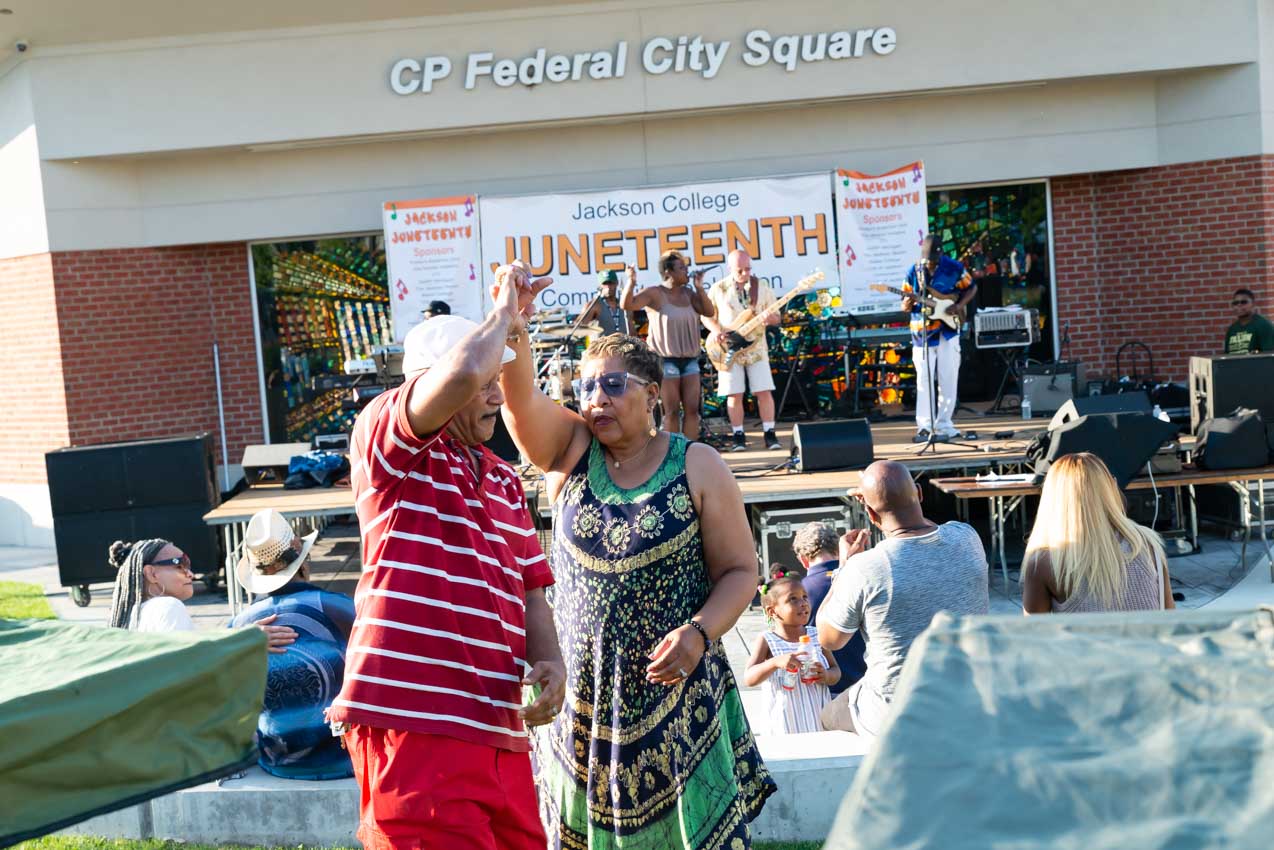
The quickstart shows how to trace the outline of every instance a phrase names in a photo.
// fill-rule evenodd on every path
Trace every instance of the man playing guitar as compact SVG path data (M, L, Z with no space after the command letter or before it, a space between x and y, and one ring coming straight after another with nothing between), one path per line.
M931 234L922 240L921 260L908 271L901 308L911 314L912 357L917 379L916 410L917 433L913 442L926 442L933 431L937 440L949 440L960 435L952 420L956 406L961 352L959 331L940 321L926 319L916 293L942 300L955 300L953 311L963 322L967 305L976 294L977 287L963 265L942 254L940 241ZM937 403L931 407L931 364L937 378Z
M775 434L775 406L773 398L774 383L765 340L763 336L746 354L735 359L729 369L718 372L718 395L727 399L727 410L733 433L732 451L745 450L747 443L743 425L744 421L743 393L750 388L756 400L761 419L765 444L767 449L782 449L781 444ZM758 314L776 301L768 285L752 275L751 258L742 250L734 250L728 256L729 274L713 284L708 293L715 308L715 317L704 316L702 320L721 345L725 344L724 330L730 328L737 318L750 308ZM781 319L777 312L765 318L766 325L777 325Z

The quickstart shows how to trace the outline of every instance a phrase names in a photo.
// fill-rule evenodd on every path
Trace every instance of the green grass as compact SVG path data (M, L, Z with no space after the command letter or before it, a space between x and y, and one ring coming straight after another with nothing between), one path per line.
M0 618L15 619L55 619L55 615L45 596L42 588L37 584L9 581L0 581Z
M153 840L142 841L63 836L47 836L16 845L17 850L224 850L242 847L238 845L222 845L218 848L209 845ZM820 850L821 844L816 842L761 842L753 845L754 850ZM244 848L244 850L307 850L299 844L286 848Z

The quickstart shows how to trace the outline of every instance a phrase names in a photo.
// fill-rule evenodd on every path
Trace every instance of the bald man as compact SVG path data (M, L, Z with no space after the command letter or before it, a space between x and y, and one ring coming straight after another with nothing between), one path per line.
M773 398L774 383L769 360L766 340L763 335L756 344L735 359L731 368L718 374L718 396L726 398L728 415L733 433L732 451L743 451L747 446L744 424L743 398L745 390L750 389L756 400L762 422L763 438L767 449L782 449L775 433L775 406ZM708 294L715 308L715 317L704 316L702 321L711 333L717 336L720 344L725 345L724 330L730 328L744 311L750 308L759 313L777 300L768 285L752 274L751 258L744 250L734 250L727 257L729 273L710 287ZM766 325L777 325L782 318L777 311L765 320Z
M863 503L872 524L881 530L884 539L872 548L868 529L849 530L839 541L840 567L816 616L821 647L835 652L861 630L865 638L867 671L862 679L823 708L821 717L824 729L852 731L869 738L879 734L910 646L940 610L961 616L989 613L987 581L988 565L982 541L971 526L957 521L938 525L923 516L921 491L904 465L893 461L877 461L864 471L856 497Z

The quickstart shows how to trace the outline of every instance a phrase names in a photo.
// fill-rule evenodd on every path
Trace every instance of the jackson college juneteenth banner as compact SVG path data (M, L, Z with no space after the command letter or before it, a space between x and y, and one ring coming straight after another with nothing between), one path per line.
M901 287L908 271L919 258L920 242L928 227L924 163L917 161L881 175L867 175L856 171L838 170L834 177L841 288L844 306L853 314L892 311L898 310L899 297L893 294L872 292L868 287L874 282Z
M448 198L387 202L383 205L383 221L394 339L401 342L408 330L421 321L423 311L432 299L448 302L453 314L480 321L483 316L482 276L478 234L478 215L475 196L461 196Z
M827 174L798 177L701 183L673 187L620 189L614 191L514 197L482 197L479 202L482 220L482 257L489 270L517 258L529 263L535 276L552 276L555 282L539 296L545 309L561 307L574 314L583 308L597 291L597 273L606 269L621 272L628 263L637 267L639 287L658 285L658 257L667 250L680 250L694 267L722 265L705 276L709 283L724 275L726 254L739 247L751 255L756 273L780 293L817 268L824 270L827 286L837 285L833 217Z

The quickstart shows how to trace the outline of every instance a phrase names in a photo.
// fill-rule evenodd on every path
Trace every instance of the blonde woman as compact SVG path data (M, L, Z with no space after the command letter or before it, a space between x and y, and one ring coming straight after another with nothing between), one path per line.
M1162 542L1155 532L1128 519L1118 486L1102 460L1089 452L1063 456L1051 466L1045 480L1035 524L1029 539L1022 572L1023 606L1025 614L1172 609L1174 605Z

